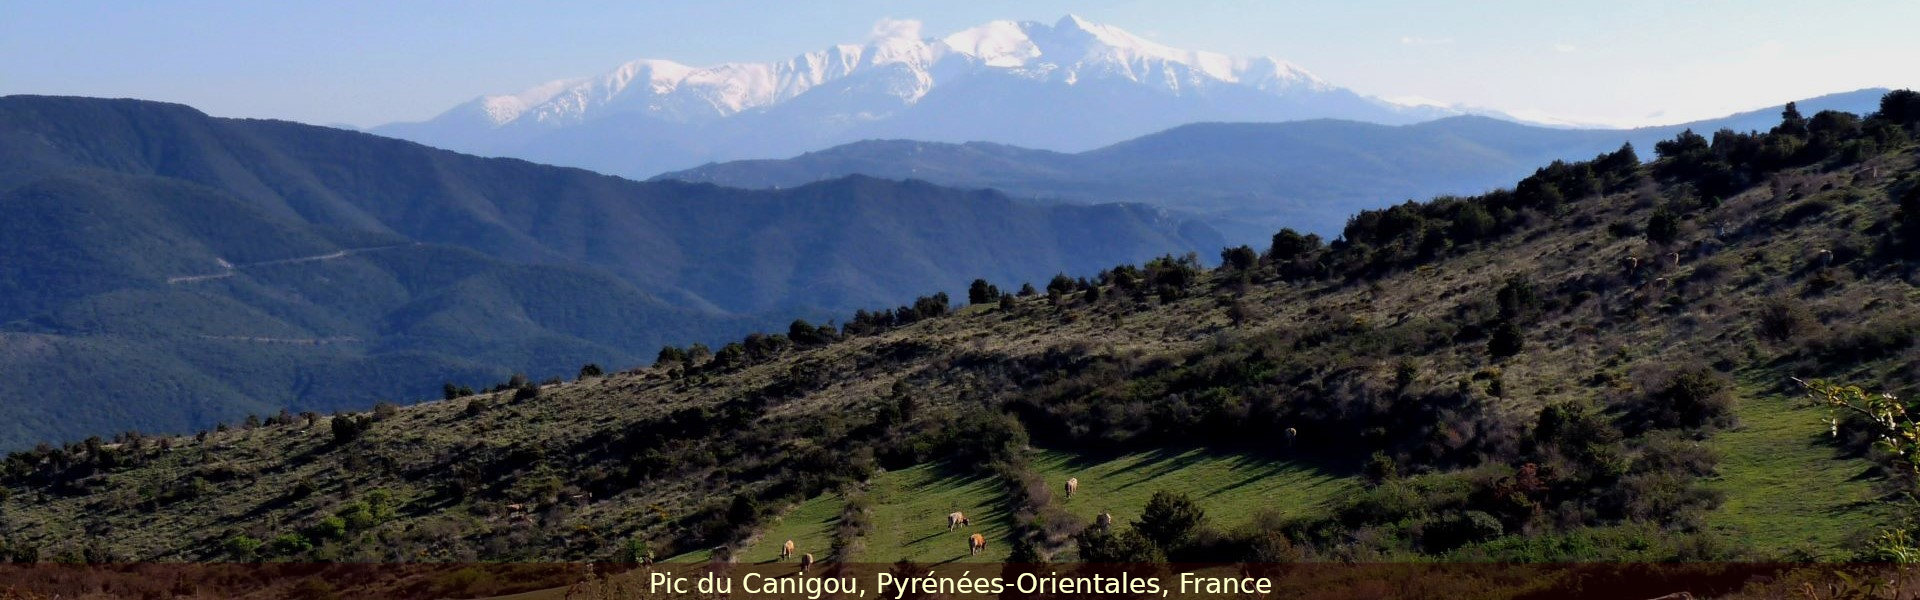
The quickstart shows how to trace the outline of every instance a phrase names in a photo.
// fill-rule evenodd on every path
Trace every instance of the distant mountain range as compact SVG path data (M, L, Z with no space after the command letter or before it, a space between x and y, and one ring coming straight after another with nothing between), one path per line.
M1074 202L1137 201L1202 214L1234 240L1256 243L1282 226L1335 235L1348 217L1358 211L1440 194L1474 194L1511 182L1556 159L1587 159L1631 141L1645 159L1652 159L1652 144L1689 128L1708 134L1719 129L1764 130L1778 123L1782 107L1772 107L1718 119L1677 125L1624 130L1569 129L1534 126L1478 116L1462 116L1396 126L1326 119L1280 123L1203 123L1186 125L1092 150L1070 154L1000 144L881 140L856 142L781 160L747 160L705 165L656 177L755 188L787 187L854 174L897 179L918 179L945 185L995 188L1017 195ZM1867 89L1799 101L1805 115L1833 109L1863 114L1873 111L1885 89Z
M1184 124L1208 121L1286 121L1326 117L1398 125L1463 113L1462 109L1388 102L1331 84L1286 61L1264 57L1248 58L1168 47L1116 28L1069 15L1055 23L996 21L936 39L920 37L916 29L881 35L863 45L841 45L778 62L693 67L665 60L636 60L598 77L554 81L514 94L480 97L426 122L389 124L373 132L475 154L515 157L638 178L721 160L781 157L862 139L910 139L940 142L986 141L1059 151L1081 151Z
M797 315L824 321L859 308L894 306L935 291L961 292L974 276L1011 285L1181 251L1216 251L1223 242L1216 232L1158 209L1138 205L1062 206L1013 199L999 192L851 177L775 192L678 182L640 182L517 160L479 158L366 134L284 122L212 118L185 106L128 100L11 96L0 103L0 340L0 447L130 429L181 431L281 408L327 410L436 396L443 381L486 385L518 370L536 376L569 374L587 361L612 367L647 362L663 343L717 342L756 329L781 329Z

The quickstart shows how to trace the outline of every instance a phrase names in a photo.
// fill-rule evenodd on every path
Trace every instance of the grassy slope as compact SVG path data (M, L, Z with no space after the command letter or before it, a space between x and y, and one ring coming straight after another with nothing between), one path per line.
M1244 524L1260 509L1276 509L1290 515L1311 511L1359 485L1355 477L1331 473L1296 462L1198 450L1165 450L1108 456L1093 456L1057 451L1037 451L1032 464L1052 488L1061 488L1068 477L1078 477L1081 487L1072 500L1057 492L1054 499L1089 521L1101 510L1108 510L1120 524L1135 519L1153 493L1162 489L1187 493L1205 509L1214 523L1228 527ZM873 512L874 531L866 538L862 561L890 562L904 558L919 562L1000 560L1007 555L1008 520L999 483L989 478L951 474L929 464L877 476L868 490L875 500ZM837 494L825 494L799 504L769 526L739 557L744 563L776 559L782 542L793 539L799 551L824 556L845 501ZM970 515L976 530L989 538L988 551L976 557L965 554L965 533L946 533L944 516L955 509ZM704 550L673 558L677 561L705 561L709 555Z
M1095 459L1062 452L1045 452L1033 464L1055 490L1055 502L1065 502L1071 512L1090 519L1103 510L1110 512L1118 524L1136 519L1152 494L1161 490L1186 493L1207 511L1209 519L1218 526L1233 527L1247 523L1257 511L1270 508L1291 516L1309 512L1358 485L1355 476L1331 473L1302 463L1196 450L1164 450L1129 454L1107 459ZM1064 482L1070 477L1079 479L1079 489L1070 501L1063 492Z
M1738 428L1715 435L1709 444L1722 455L1714 488L1726 493L1725 502L1709 516L1708 525L1733 535L1758 549L1826 551L1845 547L1850 536L1884 523L1885 511L1876 507L1880 497L1866 462L1845 456L1825 440L1819 425L1823 412L1798 406L1796 400L1744 386L1740 399Z

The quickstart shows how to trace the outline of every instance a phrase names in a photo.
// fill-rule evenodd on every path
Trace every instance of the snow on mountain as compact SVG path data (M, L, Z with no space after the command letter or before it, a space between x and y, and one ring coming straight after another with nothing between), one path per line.
M1399 104L1361 95L1326 82L1297 65L1269 57L1241 57L1171 47L1069 14L1055 23L995 21L937 38L921 37L917 26L879 28L865 44L839 45L778 62L690 66L666 60L636 60L598 77L557 80L514 94L481 97L425 122L384 125L375 132L468 152L510 156L637 176L719 160L777 157L870 137L906 137L936 141L990 141L1061 150L1081 150L1196 121L1277 121L1328 117L1401 124L1467 112L1455 107Z

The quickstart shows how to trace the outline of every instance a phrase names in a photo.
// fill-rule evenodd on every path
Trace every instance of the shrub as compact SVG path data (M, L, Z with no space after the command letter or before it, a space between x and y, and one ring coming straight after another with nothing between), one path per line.
M1730 391L1731 384L1724 376L1710 368L1702 366L1689 366L1658 377L1630 407L1630 411L1642 426L1649 428L1697 428L1712 425L1724 426L1731 424L1734 400Z
M279 556L295 556L312 550L314 546L310 540L304 536L296 533L288 533L275 537L268 545L270 551Z
M1318 249L1320 245L1320 238L1316 235L1303 235L1289 227L1274 234L1270 247L1267 253L1267 259L1276 262L1283 262L1293 260Z
M328 516L322 518L307 530L307 536L317 540L326 540L343 538L347 532L347 525L346 520L338 516Z
M648 562L653 555L653 551L649 543L643 538L639 536L634 536L627 539L625 543L621 546L616 556L616 562L627 563L641 563Z
M1186 494L1161 490L1154 493L1145 507L1139 519L1132 524L1133 528L1164 551L1173 552L1183 547L1194 538L1204 519L1204 513Z
M260 540L244 535L236 534L226 539L222 544L224 551L230 556L238 560L249 560L255 557L263 544Z
M1235 271L1244 271L1253 267L1258 261L1258 254L1249 246L1244 245L1234 248L1223 249L1221 253L1222 265Z
M595 377L599 377L604 375L604 371L602 367L596 363L587 363L580 368L577 377L579 379L585 379Z
M972 305L983 304L991 302L1000 295L999 289L983 279L975 279L969 287L968 296L968 303Z
M1505 528L1499 519L1488 513L1476 510L1451 513L1444 517L1425 523L1420 530L1420 542L1427 552L1435 553L1444 552L1467 544L1489 540L1503 535Z
M456 386L454 383L448 382L443 385L443 399L450 400L474 395L473 389L465 386Z
M1502 319L1493 328L1487 346L1490 357L1497 359L1509 357L1516 355L1524 348L1524 338L1518 326L1513 321Z
M1075 537L1081 560L1097 563L1152 563L1165 562L1164 553L1148 538L1136 531L1127 531L1118 533L1098 528L1087 528Z
M1657 208L1648 221L1645 232L1648 240L1654 244L1663 245L1669 244L1675 241L1679 234L1679 217L1666 207Z
M1378 484L1397 478L1399 469L1395 460L1384 451L1375 451L1365 465L1363 472L1369 481Z
M1782 297L1773 297L1764 301L1756 312L1756 333L1763 339L1779 342L1798 338L1813 328L1817 321L1805 304L1794 299Z
M347 414L337 414L331 421L331 430L334 442L340 444L351 442L359 438L372 427L373 421L372 416L358 416Z

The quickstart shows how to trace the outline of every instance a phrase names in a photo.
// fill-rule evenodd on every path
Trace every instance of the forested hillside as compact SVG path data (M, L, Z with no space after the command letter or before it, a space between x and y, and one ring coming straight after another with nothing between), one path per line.
M1890 92L1874 115L1787 112L1770 132L1693 134L1544 168L1507 189L1357 213L1335 241L1281 230L1266 248L1224 248L1216 270L1177 255L1024 286L1015 278L976 282L961 309L937 295L894 309L861 312L837 327L802 321L717 348L668 346L652 368L547 385L513 380L493 391L368 413L274 415L191 437L116 436L16 453L0 464L0 555L17 560L473 560L704 558L764 562L782 537L826 560L1396 560L1429 558L1515 561L1887 558L1902 538L1875 536L1902 523L1911 476L1867 447L1867 424L1806 409L1794 378L1824 377L1910 398L1920 357L1914 306L1920 254L1920 94ZM944 524L947 510L972 512L993 553L970 555ZM1298 482L1264 497L1181 492L1270 481ZM1063 476L1082 481L1073 499L1060 487Z
M1129 205L1043 206L993 193L854 177L783 191L747 191L702 184L645 183L514 160L478 158L360 133L281 122L215 119L184 106L128 100L16 96L0 99L0 285L0 441L0 448L131 430L182 432L281 408L328 411L437 396L444 381L476 386L521 372L540 378L571 373L588 361L620 369L646 362L663 342L715 341L802 317L840 315L862 306L897 303L933 289L959 290L975 276L1017 279L1096 271L1102 264L1221 244L1213 231L1157 209Z
M1078 202L1127 200L1201 213L1236 241L1261 239L1283 226L1331 237L1356 212L1439 194L1475 194L1507 184L1552 161L1583 159L1629 142L1644 147L1690 128L1697 131L1770 129L1781 107L1694 123L1624 130L1548 128L1483 117L1457 117L1397 126L1329 119L1270 123L1193 123L1079 153L1050 152L992 143L949 144L906 140L863 141L806 153L789 159L731 161L663 174L656 177L751 188L790 187L855 173L897 179L919 179L946 185L991 187L1017 195ZM1868 113L1886 90L1862 90L1807 99L1796 104L1809 115L1825 109Z

